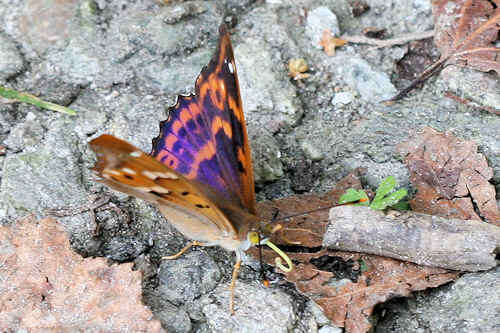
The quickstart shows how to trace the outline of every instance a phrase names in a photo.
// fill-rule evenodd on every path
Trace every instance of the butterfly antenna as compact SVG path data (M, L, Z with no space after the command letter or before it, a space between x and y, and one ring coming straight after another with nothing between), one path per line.
M275 222L287 220L287 219L299 216L305 215L316 212L329 209L336 207L347 205L350 205L367 201L369 199L365 198L363 198L357 201L340 204L330 205L331 206L322 207L315 209L299 213L289 215L284 217L279 218L278 219L276 215L271 221L271 222Z

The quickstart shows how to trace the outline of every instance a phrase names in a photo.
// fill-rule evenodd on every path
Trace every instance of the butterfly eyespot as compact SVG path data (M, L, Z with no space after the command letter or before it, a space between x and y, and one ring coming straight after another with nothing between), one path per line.
M181 194L184 196L188 195L190 193L188 192L182 192Z
M133 170L129 168L124 167L124 168L121 169L124 173L134 175L136 175L136 172Z
M129 154L129 155L136 158L140 157L142 154L142 152L140 151L134 151Z

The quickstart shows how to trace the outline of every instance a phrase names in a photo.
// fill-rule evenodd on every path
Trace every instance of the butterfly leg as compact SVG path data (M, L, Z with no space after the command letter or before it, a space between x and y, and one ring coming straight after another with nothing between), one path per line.
M233 269L231 285L230 286L230 293L231 291L230 300L230 309L231 315L235 315L234 306L234 301L235 285L238 275L241 266L242 260L241 260L238 255L238 258L235 265Z
M182 249L177 253L173 255L169 256L163 256L162 259L169 260L171 260L176 259L182 255L187 251L193 246L210 246L210 244L206 243L202 243L197 241L193 241L189 243Z

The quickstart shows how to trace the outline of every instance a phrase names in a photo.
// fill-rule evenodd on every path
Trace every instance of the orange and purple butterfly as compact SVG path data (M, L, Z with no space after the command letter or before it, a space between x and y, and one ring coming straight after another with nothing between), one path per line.
M176 259L193 245L208 246L221 246L227 250L236 252L237 260L232 275L230 308L233 313L234 287L241 263L242 253L257 244L268 244L287 262L288 267L282 264L280 258L276 258L277 267L288 272L293 268L290 259L267 239L262 239L262 226L267 223L256 215L256 207L252 161L232 47L226 25L221 25L219 29L220 36L217 49L208 65L204 67L196 81L194 94L187 96L179 96L176 104L170 108L168 119L160 123L160 135L154 139L151 154L147 154L130 144L111 135L103 135L91 141L90 145L96 153L98 160L94 168L103 183L114 189L145 200L155 204L170 223L192 241L178 253L164 259Z

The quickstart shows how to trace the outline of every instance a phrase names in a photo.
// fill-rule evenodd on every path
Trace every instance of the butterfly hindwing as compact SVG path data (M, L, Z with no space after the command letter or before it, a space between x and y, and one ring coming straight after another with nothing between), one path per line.
M222 234L228 236L235 235L237 231L216 205L194 182L187 179L180 173L167 167L152 157L130 144L111 135L102 135L90 142L90 146L96 153L98 160L94 169L102 179L101 182L117 190L151 202L158 205L167 218L171 215L175 217L171 221L180 231L190 238L202 241L211 241L212 234ZM202 238L197 234L201 231L205 232ZM181 226L176 225L176 221L182 222Z
M255 213L255 198L253 172L247 133L233 52L227 29L223 24L219 29L220 35L217 49L209 64L202 70L195 83L195 94L190 96L179 96L177 103L170 110L169 118L160 124L160 134L153 142L152 156L189 179L209 186L227 199L239 201L239 205L251 213Z

